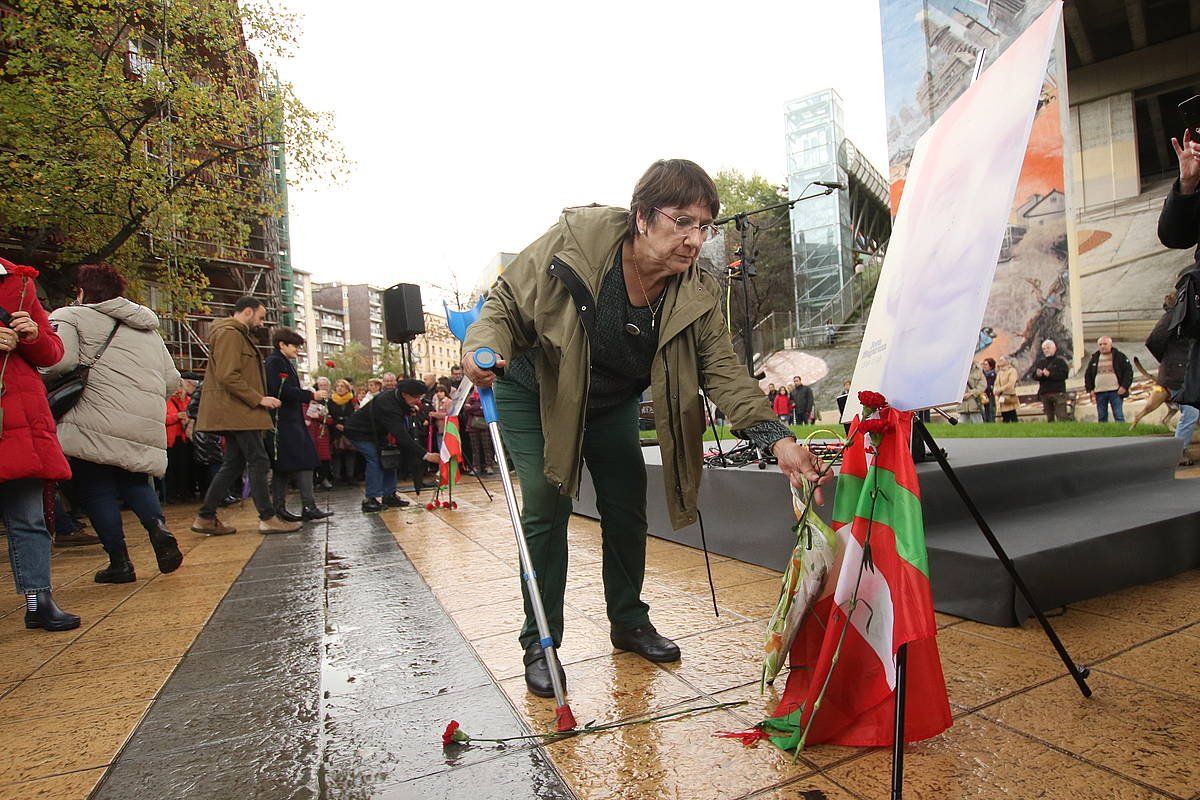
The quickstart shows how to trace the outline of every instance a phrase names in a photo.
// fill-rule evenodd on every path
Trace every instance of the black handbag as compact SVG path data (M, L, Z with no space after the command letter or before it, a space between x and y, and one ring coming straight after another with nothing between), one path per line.
M378 398L374 398L369 405L372 427L375 433L380 465L383 470L400 470L404 463L404 452L398 448L379 444L381 440L385 443L387 438L380 440L375 411L375 404Z
M53 418L57 421L76 405L86 389L90 369L98 362L111 342L122 323L118 320L114 325L110 333L89 364L80 362L72 371L53 378L43 377L46 386L48 402Z

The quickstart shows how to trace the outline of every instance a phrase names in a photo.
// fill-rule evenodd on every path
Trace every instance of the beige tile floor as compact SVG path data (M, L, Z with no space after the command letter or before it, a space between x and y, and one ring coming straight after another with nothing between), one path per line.
M134 584L95 584L91 576L108 561L98 546L56 549L51 560L54 597L61 607L82 617L81 627L72 632L48 633L24 629L22 600L13 594L6 539L0 546L0 705L0 800L81 800L89 795L262 539L257 532L210 538L191 533L192 509L167 508L167 521L185 554L183 567L169 575L160 575L142 527L127 513L125 523L129 550L139 578ZM222 514L222 519L249 532L256 528L256 515L247 507Z
M1006 630L939 614L939 645L956 724L942 736L907 748L905 798L1095 798L1200 798L1200 569L1179 576L1056 611L1052 621L1075 660L1092 666L1093 699L1082 699L1035 622ZM580 798L885 798L889 791L890 752L818 745L795 761L766 744L747 749L735 741L712 738L714 731L744 729L773 712L779 693L758 694L762 628L777 599L779 573L717 556L711 560L721 616L714 616L701 553L660 539L650 541L645 593L656 626L679 643L685 656L678 664L656 665L610 648L600 578L600 528L595 521L574 516L569 528L570 566L562 657L568 676L571 705L579 722L625 719L715 702L747 700L745 707L557 742L546 751ZM553 701L535 698L525 690L516 632L522 624L515 553L502 499L489 504L480 492L464 486L456 495L458 511L410 511L384 516L396 537L517 709L534 730L547 730L553 719ZM470 563L472 580L466 583L448 562Z
M994 628L939 614L940 647L956 724L940 737L908 748L906 798L1200 798L1200 569L1170 579L1073 606L1052 619L1075 658L1093 666L1093 699L1079 697L1038 627ZM700 552L652 539L645 592L657 626L680 643L685 656L679 664L653 665L609 645L600 578L601 547L598 523L576 516L570 526L571 563L563 651L574 712L581 722L626 719L715 702L748 701L739 708L559 742L546 751L580 798L886 798L890 755L884 751L815 746L796 761L763 743L749 750L712 732L747 728L772 712L778 692L761 697L756 686L762 626L775 601L779 577L771 571L716 556L712 560L720 617L714 616ZM65 608L85 616L79 631L56 635L25 631L16 597L0 607L0 798L85 799L261 540L257 534L209 539L189 534L187 511L176 510L170 520L186 553L184 569L161 577L136 522L126 523L140 581L126 586L97 586L90 576L104 561L97 547L56 551L53 566L57 597ZM522 621L513 540L501 499L489 504L478 489L461 488L458 511L393 510L381 516L518 711L536 731L548 728L553 704L525 692L515 634ZM227 515L234 524L253 527L251 510ZM0 586L12 580L3 558Z

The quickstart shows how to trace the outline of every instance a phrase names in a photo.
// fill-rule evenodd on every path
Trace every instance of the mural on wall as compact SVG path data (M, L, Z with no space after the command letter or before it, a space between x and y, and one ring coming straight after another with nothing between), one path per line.
M1021 174L1009 224L984 318L978 358L1008 355L1023 374L1040 354L1040 343L1047 338L1055 340L1069 361L1072 357L1064 164L1064 145L1056 59L1050 60ZM986 49L985 69L1048 7L1050 0L880 0L885 75L892 210L897 209L916 141L970 84L980 49Z

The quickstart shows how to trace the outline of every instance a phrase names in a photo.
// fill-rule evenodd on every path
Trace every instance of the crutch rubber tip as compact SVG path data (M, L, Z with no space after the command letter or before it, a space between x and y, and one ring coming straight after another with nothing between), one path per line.
M556 708L556 720L558 732L570 732L575 730L577 724L569 705L563 705Z

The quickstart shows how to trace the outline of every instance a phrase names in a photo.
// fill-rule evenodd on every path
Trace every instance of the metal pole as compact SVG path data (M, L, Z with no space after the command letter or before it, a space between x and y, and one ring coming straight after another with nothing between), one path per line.
M748 240L748 219L744 216L740 216L735 220L735 224L741 235L742 259L741 275L744 305L744 322L743 343L746 368L752 377L755 373L753 358L754 346L749 294L749 275L752 263L751 246Z
M901 800L903 792L903 763L907 665L907 643L899 646L896 653L896 676L894 734L892 765L891 800Z
M524 535L520 512L507 466L507 460L498 422L492 421L488 425L510 516L516 539L520 563L530 599L548 668L557 706L561 708L567 705L565 690L559 675L559 664L555 646L552 639L529 549ZM491 389L480 389L489 393Z

